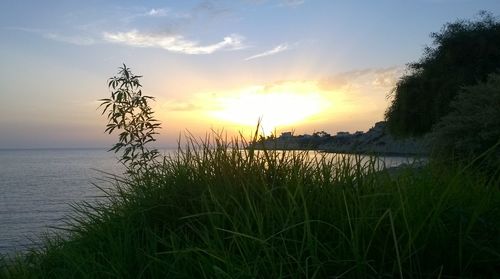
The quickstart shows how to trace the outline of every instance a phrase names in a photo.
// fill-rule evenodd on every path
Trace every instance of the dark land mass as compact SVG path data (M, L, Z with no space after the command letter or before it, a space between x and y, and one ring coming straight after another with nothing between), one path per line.
M284 132L278 137L271 136L266 138L262 138L251 145L252 148L259 149L286 150L316 150L325 152L346 153L381 154L388 155L427 155L430 151L428 141L425 137L403 138L396 138L388 132L387 126L385 120L377 123L366 132L358 131L354 133L344 132L339 132L333 136L323 131L314 133L311 135L294 135L290 132Z

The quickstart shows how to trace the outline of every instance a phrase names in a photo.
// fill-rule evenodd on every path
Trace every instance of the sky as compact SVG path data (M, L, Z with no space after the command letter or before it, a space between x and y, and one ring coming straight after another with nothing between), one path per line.
M157 98L152 106L163 127L157 140L159 146L173 146L185 132L201 137L212 130L233 134L250 134L261 117L263 133L293 131L297 134L309 134L323 130L334 135L338 131L366 131L376 122L383 120L393 87L405 71L405 64L419 60L425 46L432 43L430 33L439 31L445 23L461 19L475 19L481 9L500 16L500 2L496 0L270 0L97 1L49 0L44 1L4 0L0 2L0 148L54 148L109 147L118 137L104 133L106 120L97 109L100 99L110 95L106 80L116 74L123 63L141 78L144 93Z

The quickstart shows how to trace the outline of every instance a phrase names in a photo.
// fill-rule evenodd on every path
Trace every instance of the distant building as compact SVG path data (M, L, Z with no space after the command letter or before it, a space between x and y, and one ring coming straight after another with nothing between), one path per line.
M292 137L292 132L283 132L282 134L281 132L280 138L288 138Z
M385 121L381 121L376 123L375 123L374 127L373 127L368 131L374 131L381 132L385 131L386 127L386 123Z
M350 133L348 132L340 131L342 132L337 132L336 136L339 137L343 137L350 136Z

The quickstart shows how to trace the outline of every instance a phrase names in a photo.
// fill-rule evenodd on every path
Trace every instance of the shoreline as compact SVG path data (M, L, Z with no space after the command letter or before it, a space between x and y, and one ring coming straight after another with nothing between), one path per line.
M308 148L266 148L268 147L260 148L252 147L252 149L260 151L264 150L281 151L315 151L319 153L339 154L354 155L376 156L393 157L429 157L431 153L425 152L375 152L353 151L348 151L320 149Z
M250 143L249 147L256 149L281 150L315 150L320 152L335 153L373 155L390 156L430 156L429 141L427 137L399 139L390 134L386 126L386 122L380 121L366 132L358 131L352 134L348 132L339 132L333 136L325 132L295 136L290 132L284 132L279 137L271 136L267 138L262 138L258 141Z

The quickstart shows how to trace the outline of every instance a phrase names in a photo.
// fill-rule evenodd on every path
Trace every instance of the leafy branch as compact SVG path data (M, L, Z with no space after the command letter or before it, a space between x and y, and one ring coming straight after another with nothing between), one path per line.
M108 123L105 130L109 134L113 133L115 130L120 131L118 142L109 150L116 153L123 149L123 151L120 161L128 166L128 171L133 173L142 170L147 169L148 164L156 159L159 155L158 150L146 148L148 143L156 141L154 135L158 134L157 130L160 129L160 122L153 117L154 112L147 101L154 100L153 97L143 95L141 88L142 86L139 80L142 76L133 75L130 69L124 64L119 69L118 76L111 77L108 81L108 86L111 91L111 98L100 99L101 104L98 108L103 108L102 115L107 114Z

